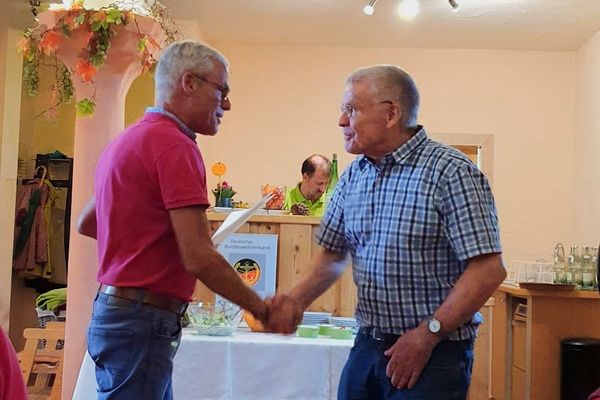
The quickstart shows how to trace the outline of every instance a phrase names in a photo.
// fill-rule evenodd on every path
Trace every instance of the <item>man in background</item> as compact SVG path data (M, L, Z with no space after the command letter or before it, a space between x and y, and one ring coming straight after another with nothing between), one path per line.
M473 361L473 345L481 318L478 311L507 275L502 263L497 216L492 194L486 179L473 163L457 150L429 139L423 127L417 124L419 94L413 79L399 68L387 64L359 69L347 78L339 122L346 151L358 156L340 177L315 239L320 247L312 261L310 271L286 296L269 299L272 329L282 329L297 324L306 308L339 278L347 265L346 255L351 255L354 281L357 287L357 321L360 328L339 382L338 399L387 400L431 399L457 400L466 398Z
M148 109L142 119L128 128L106 147L97 163L95 181L95 195L83 210L78 222L78 232L97 239L99 258L98 280L101 284L95 300L87 338L89 352L95 363L99 399L126 399L165 400L173 398L171 380L173 360L181 338L181 318L192 295L197 278L213 291L238 304L266 325L268 312L263 301L245 284L212 244L206 213L208 205L205 165L196 141L196 134L214 136L225 113L231 109L228 81L228 62L221 53L197 41L186 40L172 44L163 52L155 73L156 106Z
M301 167L302 181L297 184L293 189L288 189L286 192L284 208L290 210L294 204L303 204L308 211L308 215L313 216L322 216L325 208L323 195L327 189L330 177L331 169L331 162L326 156L315 154L309 157L303 162Z

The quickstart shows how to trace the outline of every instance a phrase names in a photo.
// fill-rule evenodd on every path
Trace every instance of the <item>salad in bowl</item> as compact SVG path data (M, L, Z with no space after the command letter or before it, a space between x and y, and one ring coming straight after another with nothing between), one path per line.
M198 302L189 304L187 312L191 325L196 329L199 334L213 336L231 336L238 327L243 317L243 313L241 308L235 304L225 300L220 300L215 304Z

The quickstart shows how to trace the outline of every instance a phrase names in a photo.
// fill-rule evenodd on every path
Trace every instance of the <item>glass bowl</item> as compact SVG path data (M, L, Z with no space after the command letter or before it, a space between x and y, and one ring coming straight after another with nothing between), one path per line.
M203 303L190 303L187 310L187 313L191 324L199 334L211 336L231 336L239 326L243 315L242 309L235 304L221 299L217 304Z

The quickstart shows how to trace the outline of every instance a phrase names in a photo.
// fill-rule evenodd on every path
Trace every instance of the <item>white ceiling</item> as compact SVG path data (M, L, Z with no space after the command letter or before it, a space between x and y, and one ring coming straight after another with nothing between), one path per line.
M399 0L378 0L374 16L366 17L361 10L368 0L162 0L175 18L196 21L207 40L214 44L265 44L429 48L471 48L574 51L600 30L600 0L458 0L462 7L458 13L452 13L447 0L420 0L421 10L416 19L409 21L400 19L395 11ZM26 0L0 0L12 5L12 23L29 24L31 20Z

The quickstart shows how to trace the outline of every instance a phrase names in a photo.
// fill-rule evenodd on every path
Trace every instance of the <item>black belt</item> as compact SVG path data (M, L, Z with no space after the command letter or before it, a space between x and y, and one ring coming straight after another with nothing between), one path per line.
M380 329L371 327L361 327L358 331L358 335L363 335L373 339L377 341L388 342L394 343L401 335L394 334L382 332Z
M137 288L119 287L103 284L99 288L98 292L124 299L139 302L161 309L169 311L181 316L187 308L188 303L182 300L166 295L148 291L144 289Z

